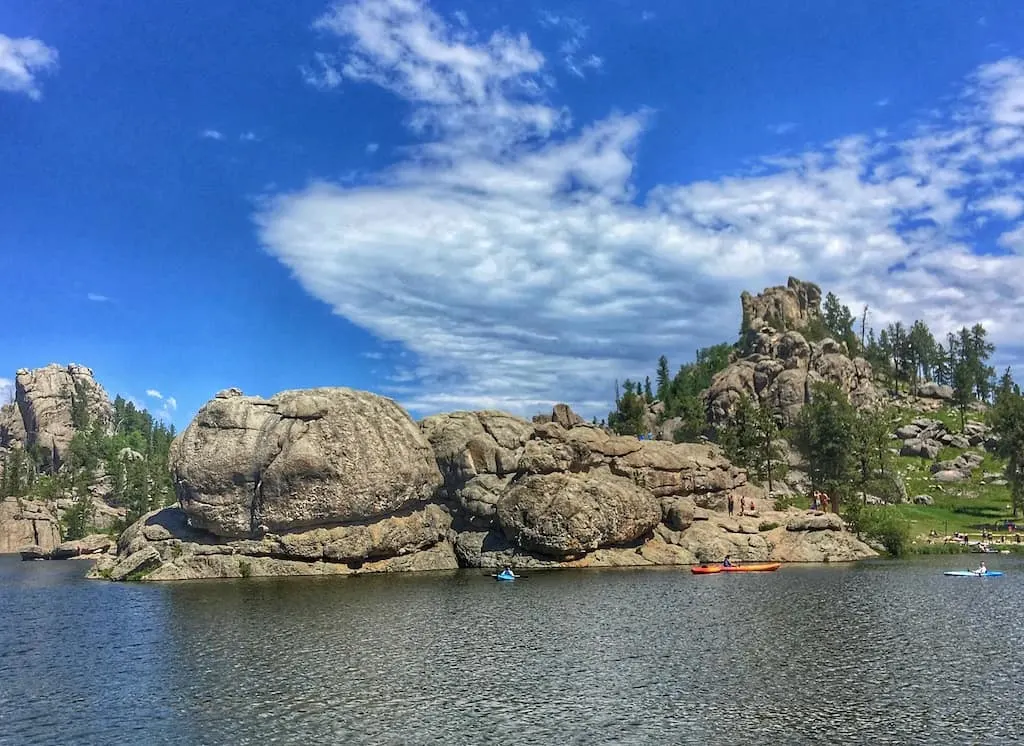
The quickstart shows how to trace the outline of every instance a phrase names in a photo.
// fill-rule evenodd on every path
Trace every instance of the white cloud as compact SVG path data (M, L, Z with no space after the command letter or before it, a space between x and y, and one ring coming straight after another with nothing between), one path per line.
M999 244L1005 248L1010 250L1019 255L1024 255L1024 224L1020 224L1016 228L1001 235L998 240Z
M111 301L109 297L98 293L90 292L86 296L89 301L101 303L107 302Z
M412 105L410 125L423 142L407 161L378 174L370 187L321 182L269 199L256 217L262 242L310 294L385 341L399 343L416 355L385 391L419 413L459 407L496 407L526 414L563 399L587 414L607 412L614 379L651 373L660 353L679 365L700 346L735 338L740 316L738 293L784 282L789 274L823 284L856 310L869 304L874 325L925 318L939 335L961 324L985 323L1005 351L1015 344L1024 305L1024 256L975 256L969 245L976 208L1009 188L1024 163L1024 122L1017 122L1016 92L1024 81L1024 62L1011 58L977 70L949 109L902 140L877 132L850 135L809 150L764 160L757 172L690 184L666 184L640 196L632 182L636 147L649 121L644 112L625 112L570 130L568 114L547 100L543 58L525 37L504 32L483 40L454 27L414 0L368 0L336 7L317 24L343 42L336 59L345 79L380 85Z
M793 122L785 122L768 126L769 131L777 135L783 135L793 131L799 126Z
M999 194L979 201L975 208L979 210L996 214L1006 219L1015 219L1024 213L1024 200L1013 194Z
M366 154L373 154L377 152L379 148L379 144L375 142L371 142L366 145L365 150Z
M342 72L338 69L334 60L331 56L323 53L316 53L314 57L315 65L302 65L299 69L305 83L321 90L329 90L338 87L343 81Z
M878 100L874 104L879 107L884 107L888 106L891 102L889 98L885 97Z
M11 379L0 377L0 406L13 402L15 399L15 383Z
M247 131L239 135L239 139L244 142L251 142L259 140L258 136L252 131Z
M177 402L174 396L166 396L156 389L147 389L145 392L146 396L159 402L156 410L149 409L150 414L157 419L165 422L169 422L173 420L173 415L177 408ZM137 408L146 408L141 404L135 400L133 400Z
M55 72L58 67L59 56L57 50L34 38L12 38L0 33L0 91L23 93L33 100L39 100L43 97L37 79L40 75Z
M603 66L603 59L595 54L587 54L581 57L580 53L589 29L580 19L568 16L559 16L543 10L540 15L540 22L543 27L559 29L567 35L559 46L559 53L563 63L568 71L577 77L584 78L587 70L600 70Z
M201 132L200 136L205 139L222 140L224 139L224 134L216 129L206 129Z

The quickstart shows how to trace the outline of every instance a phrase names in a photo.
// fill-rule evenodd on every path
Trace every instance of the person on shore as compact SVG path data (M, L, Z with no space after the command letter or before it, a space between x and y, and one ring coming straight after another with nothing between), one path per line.
M727 501L728 515L731 516L734 514L734 496L730 493Z
M745 496L741 496L739 505L740 509L740 514L741 516L745 515L746 505L746 500Z

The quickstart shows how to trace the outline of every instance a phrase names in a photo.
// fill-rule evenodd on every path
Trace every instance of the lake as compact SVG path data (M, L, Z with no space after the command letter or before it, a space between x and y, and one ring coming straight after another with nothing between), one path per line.
M256 579L159 584L117 584L82 579L89 565L78 561L21 563L17 557L0 556L0 744L415 744L993 744L1019 740L1024 726L1024 616L1024 558L988 555L989 568L1007 571L1002 578L950 578L940 571L977 565L978 554L842 566L786 566L772 574L692 576L686 568L536 572L516 583L500 584L476 571L341 578Z

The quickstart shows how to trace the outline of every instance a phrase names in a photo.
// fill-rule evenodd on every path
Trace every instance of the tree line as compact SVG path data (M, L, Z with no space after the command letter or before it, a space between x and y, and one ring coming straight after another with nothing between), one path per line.
M174 502L174 492L168 465L170 443L175 435L174 428L155 419L150 413L117 395L113 403L113 417L109 427L103 422L89 418L88 391L77 386L72 400L71 419L75 431L64 460L60 461L44 447L12 448L1 456L0 497L12 496L45 500L69 499L73 501L62 517L64 540L80 538L93 530L95 515L94 494L105 493L107 503L126 510L125 526L115 527L120 530L151 510Z
M654 410L659 424L670 418L681 418L673 436L676 441L693 441L703 436L716 438L732 461L769 486L785 471L781 437L793 444L810 465L809 476L813 485L853 507L849 497L859 492L894 500L900 487L893 469L890 447L896 420L894 412L885 408L856 410L841 389L829 383L814 384L812 398L792 426L784 431L772 411L760 408L757 401L747 396L738 401L729 424L715 433L708 426L702 395L716 374L727 366L735 353L744 353L752 335L745 318L738 343L724 343L698 350L694 360L681 366L672 377L667 356L659 357L654 380L627 380L615 388L615 409L609 414L608 425L616 434L641 435L647 431ZM941 343L922 319L907 325L895 321L877 332L868 325L869 308L865 307L857 318L831 291L825 296L821 312L801 333L811 342L829 338L842 342L851 356L861 355L870 362L877 382L893 393L916 393L926 381L950 387L963 430L967 411L976 400L990 405L987 417L999 438L998 455L1007 460L1006 476L1013 494L1014 515L1024 507L1024 400L1008 368L998 380L990 361L995 351L984 326L980 323L948 333Z

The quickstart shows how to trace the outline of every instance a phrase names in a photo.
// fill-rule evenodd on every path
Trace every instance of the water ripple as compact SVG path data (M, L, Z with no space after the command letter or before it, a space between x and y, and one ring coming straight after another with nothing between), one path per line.
M1024 600L1024 562L1000 559L1007 576L997 580L944 578L942 558L841 567L788 567L771 575L696 577L679 570L598 570L536 574L516 584L498 584L471 571L411 576L198 582L169 585L122 585L81 581L82 563L21 563L0 557L0 744L30 745L54 742L168 744L508 744L822 744L987 744L1014 742L1024 728L1019 685L1024 679L1019 612Z

